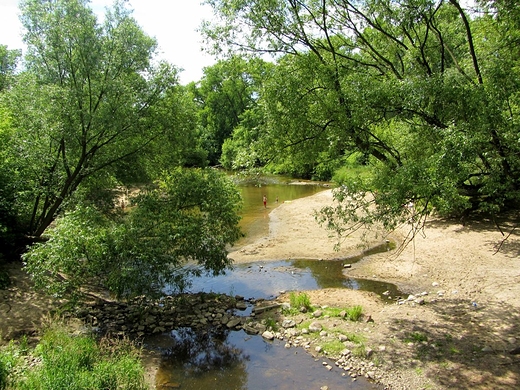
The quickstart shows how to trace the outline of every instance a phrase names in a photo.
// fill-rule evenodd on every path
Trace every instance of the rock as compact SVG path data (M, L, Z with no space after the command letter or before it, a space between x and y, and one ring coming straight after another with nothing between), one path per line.
M274 333L269 331L266 331L262 333L262 337L268 340L273 340L275 337Z
M227 328L231 329L234 328L241 323L241 319L236 317L234 318L233 318L226 324Z
M247 309L248 306L246 302L242 301L240 301L236 303L235 307L239 310L243 310Z
M489 346L485 346L480 350L483 352L494 352L493 348Z
M271 305L261 306L257 306L253 308L253 311L255 314L259 314L264 312L267 311L279 308L282 305L278 304L269 304Z
M439 283L438 282L434 282L433 281L432 286L435 287L439 286Z
M323 311L321 310L317 310L313 312L313 317L317 318L322 316L323 315Z
M282 323L282 327L286 329L289 328L294 328L296 325L295 321L287 319L285 319Z
M347 316L347 314L345 310L343 310L339 313L339 317L342 318L346 318Z
M259 330L255 328L248 325L244 325L243 328L245 332L251 335L255 335L259 333Z
M345 264L344 263L343 268L348 269L348 268L352 268L352 265L350 264Z
M311 332L318 332L322 330L323 329L322 325L318 322L314 322L310 324L308 330Z
M425 304L425 302L424 298L417 298L419 299L415 299L414 301L416 304L423 305Z
M316 352L320 353L322 351L322 347L320 346L316 346L315 349Z
M343 342L348 341L348 337L345 335L344 334L340 334L338 337L340 342Z
M520 347L517 347L509 351L510 354L515 355L519 355L520 353Z

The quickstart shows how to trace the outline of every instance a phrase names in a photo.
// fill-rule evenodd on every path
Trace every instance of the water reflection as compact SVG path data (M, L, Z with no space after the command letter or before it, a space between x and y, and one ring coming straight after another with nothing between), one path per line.
M375 389L379 388L360 377L355 383L347 376L342 376L342 371L335 369L329 371L322 366L322 361L334 364L326 359L321 359L317 362L308 354L300 348L285 349L279 340L267 341L258 336L249 336L243 331L234 331L217 334L206 333L198 335L190 329L182 329L171 333L171 346L159 348L164 358L159 370L157 388L161 390L176 388L200 390L217 389L235 389L239 390L272 389L290 390L297 389L318 389L325 385L330 389ZM154 348L154 338L147 341L149 347Z
M388 291L391 297L403 295L396 286L390 283L363 279L350 278L343 273L349 273L344 268L345 261L291 260L270 262L257 262L235 265L232 271L226 271L226 274L214 277L204 276L194 279L191 289L192 292L212 292L243 296L247 298L258 298L271 299L277 296L282 291L289 291L312 290L327 288L347 288L374 292L382 296L383 292ZM389 301L386 295L384 297L385 301Z

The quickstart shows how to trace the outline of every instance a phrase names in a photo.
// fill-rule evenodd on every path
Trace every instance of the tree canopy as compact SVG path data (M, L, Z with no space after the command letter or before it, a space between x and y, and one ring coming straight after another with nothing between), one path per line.
M434 210L445 215L463 215L471 211L498 213L518 206L520 170L518 134L519 107L518 60L518 7L507 1L488 2L477 8L465 8L456 0L369 0L359 1L311 0L208 0L218 14L217 23L204 25L207 39L215 44L215 51L273 53L277 64L272 83L266 83L259 104L263 109L262 150L285 164L288 169L313 175L320 171L338 168L353 152L364 157L359 159L374 168L370 180L347 182L336 194L348 209L327 210L323 218L338 228L340 221L359 224L355 209L365 208L368 214L362 222L381 221L391 228L408 216L406 204L414 204L419 219Z
M39 284L56 292L71 292L85 284L96 282L122 296L157 290L164 281L184 286L188 275L201 273L201 268L183 269L185 262L195 262L207 271L219 272L227 266L226 246L239 238L237 209L240 203L238 193L225 177L209 170L186 169L205 166L207 153L202 149L197 124L197 106L190 91L178 83L178 69L173 65L155 60L157 42L143 31L134 18L125 1L115 1L100 22L86 0L60 0L54 1L24 0L19 3L28 51L24 58L24 67L16 73L14 67L18 54L1 47L0 132L0 234L2 250L22 250L29 270ZM129 184L139 189L139 196L129 199L127 193Z

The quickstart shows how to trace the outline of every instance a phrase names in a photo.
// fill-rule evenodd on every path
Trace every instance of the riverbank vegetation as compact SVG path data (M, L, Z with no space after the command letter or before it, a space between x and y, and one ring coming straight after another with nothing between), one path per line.
M25 336L18 341L13 341L0 349L0 389L20 390L27 389L83 389L144 390L148 388L144 380L144 371L141 365L139 350L128 340L121 340L105 338L98 340L93 335L85 334L73 334L72 329L57 321L49 324L37 346L30 346Z
M20 10L27 53L0 45L0 254L0 262L23 259L35 282L52 294L73 294L96 285L121 298L160 292L164 282L185 289L191 276L204 272L219 273L231 263L225 249L240 237L238 226L240 200L234 184L212 167L286 174L308 179L336 180L338 207L325 207L317 217L320 222L342 235L376 223L391 230L404 221L412 225L412 237L430 214L469 219L474 212L494 217L518 210L520 198L520 145L518 138L520 119L520 6L512 1L498 0L463 2L456 0L365 0L361 1L207 0L219 17L203 25L207 47L220 57L216 65L206 68L200 82L180 86L177 67L157 59L158 43L135 22L126 1L116 1L100 19L85 0L22 0ZM81 363L101 354L89 340L77 339L93 355L71 358ZM15 353L2 356L1 376L14 361ZM37 353L52 353L42 344ZM0 273L0 284L7 285L8 279Z

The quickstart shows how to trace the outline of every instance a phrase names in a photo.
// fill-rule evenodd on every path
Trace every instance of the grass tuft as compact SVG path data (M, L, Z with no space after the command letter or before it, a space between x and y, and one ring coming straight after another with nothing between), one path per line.
M361 306L357 305L349 309L348 307L346 310L347 316L350 320L355 321L357 321L361 319L363 313L363 309Z
M304 307L307 311L311 312L315 309L311 306L310 297L305 293L301 293L297 294L291 291L290 296L290 302L291 308L293 308L299 310Z

